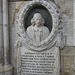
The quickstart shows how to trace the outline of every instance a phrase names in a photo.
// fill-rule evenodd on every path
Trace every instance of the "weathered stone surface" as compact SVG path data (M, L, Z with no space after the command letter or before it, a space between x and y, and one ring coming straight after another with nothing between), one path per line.
M68 74L70 74L74 75L75 73L75 68L74 70L75 62L75 48L73 47L66 47L62 50L61 51L61 75ZM64 73L65 74L63 74L63 73Z
M42 0L43 1L35 0L37 1L33 0L35 1L29 2L26 6L22 6L16 15L15 25L16 31L16 37L17 35L15 45L15 50L17 50L17 74L20 75L20 73L23 74L32 74L32 75L34 74L39 75L37 74L43 75L47 74L60 75L60 65L59 50L62 46L63 49L64 46L62 45L64 45L62 40L63 38L60 22L60 14L55 7L55 5ZM42 14L36 13L34 14L32 19L31 20L31 26L30 26L26 29L28 30L24 29L24 21L26 18L24 20L24 16L29 14L27 14L27 13L29 9L31 9L34 5L34 4L36 5L39 4L45 7L49 12L52 16L53 22L53 27L51 32L50 34L48 28L44 27L46 26L42 26L45 22L41 15ZM51 59L47 57L52 57ZM34 3L36 2L36 4ZM38 66L37 64L38 62ZM46 66L47 64L47 68ZM55 36L56 35L58 36ZM42 55L43 54L45 55ZM32 57L34 58L31 58Z
M75 75L75 70L70 70L69 74L71 75Z
M57 6L60 7L59 9L60 9L61 13L62 13L62 23L61 23L63 27L63 31L65 36L66 35L66 44L67 46L71 46L74 45L74 42L73 39L74 39L74 35L72 29L73 29L73 3L74 1L72 1L70 2L70 1L67 1L66 2L61 0L61 1L58 0L57 2ZM15 15L19 10L21 6L23 5L22 2L10 2L11 5L10 6L11 8L10 9L12 8L13 9L16 11L14 13L11 14ZM62 4L62 3L65 3L65 5ZM70 4L69 3L71 3L72 5L70 6ZM13 22L15 18L13 18ZM17 6L20 6L17 8ZM15 5L13 5L14 3ZM68 7L67 5L69 5ZM11 10L13 12L13 10ZM66 9L68 9L66 10ZM67 10L69 10L67 11ZM13 17L15 17L13 16ZM24 2L23 2L24 3ZM59 6L58 5L59 5ZM66 12L66 13L65 13ZM66 31L67 30L67 31Z
M12 67L13 66L9 65L9 55L10 57L9 52L9 35L8 31L9 33L8 28L9 30L8 25L8 0L0 0L0 11L1 9L0 14L0 75L6 75L4 74L11 75L12 75Z
M20 49L20 51L18 53L18 62L19 62L17 67L18 67L17 71L18 69L18 75L20 70L21 72L21 74L27 74L25 75L29 74L33 74L31 75L35 74L39 74L42 75L40 74L44 75L46 74L47 75L47 74L60 75L59 73L60 67L59 63L60 65L59 60L60 62L59 57L59 49L55 47L51 49L40 52L33 51L26 49L23 45ZM20 53L21 51L21 55ZM20 69L21 67L21 71Z
M64 35L66 35L66 45L69 46L73 46L74 45L74 41L73 41L74 39L73 28L74 30L73 25L74 27L73 23L74 25L73 21L74 23L73 16L74 12L73 14L74 9L73 11L74 0L71 1L69 0L70 1L60 0L61 1L57 0L57 5L61 8L59 8L62 14L62 23ZM70 6L70 4L71 4L71 5ZM68 6L67 7L67 5L68 5ZM66 32L66 30L67 30L67 31Z
M71 55L75 55L75 47L66 47L62 50L61 51L61 55L66 56Z
M8 0L9 2L12 1L10 2L22 1L33 1L31 0Z
M0 66L4 65L3 64L3 22L2 24L3 20L3 18L2 14L3 16L2 11L2 0L0 0Z
M73 75L71 74L75 75L75 69L73 70L70 69L73 68L75 65L75 48L73 47L74 45L74 22L73 24L74 20L73 21L74 15L73 17L74 13L74 7L73 9L74 5L74 0L65 0L67 1L63 0L56 0L56 4L57 6L60 10L62 14L62 23L61 23L63 28L63 32L66 37L66 44L67 48L66 46L62 51L61 49L61 66L62 72L61 70L61 75L70 75L68 74ZM11 62L14 67L16 63L16 55L17 51L14 51L14 47L15 37L15 30L14 32L15 28L14 26L15 26L14 22L16 19L15 15L17 14L21 7L27 3L26 1L23 2L9 2L9 15L10 13L9 17L10 23L9 21L10 25L10 31L11 31L10 35L11 33L10 37L11 41L10 39L11 43L11 49L10 47L11 51ZM70 71L67 70L69 67ZM14 55L15 58L13 58ZM15 56L14 54L15 52ZM72 60L71 58L72 56ZM16 75L16 73L14 74ZM70 46L72 47L69 47ZM68 66L65 66L66 65Z
M20 7L21 7L27 2L23 3L25 2L19 2L18 4L14 2L12 3L11 1L9 4L9 22L10 36L10 51L11 57L10 55L11 64L15 67L16 67L17 61L16 62L17 57L16 59L17 54L16 56L17 50L15 52L14 47L15 42L16 38L15 40L16 36L15 33L16 35L15 30L15 21L17 17L16 16L16 15L20 9ZM15 68L14 71L16 71ZM15 74L16 74L16 73L15 72Z

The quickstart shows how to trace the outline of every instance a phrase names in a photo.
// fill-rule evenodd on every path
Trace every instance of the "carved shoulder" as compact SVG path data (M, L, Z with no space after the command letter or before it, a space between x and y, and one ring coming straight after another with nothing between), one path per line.
M44 26L43 25L44 28L43 28L49 35L50 33L50 32L48 28Z
M29 26L26 31L31 31L32 30L32 26Z

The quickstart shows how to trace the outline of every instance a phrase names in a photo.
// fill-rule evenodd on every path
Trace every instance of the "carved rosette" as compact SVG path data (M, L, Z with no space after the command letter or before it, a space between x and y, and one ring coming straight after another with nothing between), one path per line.
M63 47L61 48L65 47L61 45L65 45L60 43L63 43L62 36L63 36L62 33L62 26L60 24L61 20L61 16L59 12L56 8L57 7L53 7L56 5L51 2L52 3L50 3L46 1L42 0L34 0L32 1L31 1L24 6L23 7L20 11L20 15L18 15L19 18L20 19L15 22L19 24L18 26L19 30L18 28L17 31L16 31L18 35L18 38L20 38L16 40L20 41L18 42L22 44L22 46L26 46L28 49L36 51L40 51L48 49L53 47L54 45L60 48ZM24 16L28 15L27 14L27 11L32 7L37 4L44 6L47 10L48 10L52 17L52 19L53 27L51 32L49 36L43 41L38 44L37 43L37 47L35 43L35 42L30 39L27 35L25 31L24 24ZM17 24L16 27L17 29Z

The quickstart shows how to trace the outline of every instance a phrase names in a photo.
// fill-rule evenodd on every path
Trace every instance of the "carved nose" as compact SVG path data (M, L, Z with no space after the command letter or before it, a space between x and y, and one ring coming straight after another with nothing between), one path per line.
M40 20L38 20L38 23L40 23Z

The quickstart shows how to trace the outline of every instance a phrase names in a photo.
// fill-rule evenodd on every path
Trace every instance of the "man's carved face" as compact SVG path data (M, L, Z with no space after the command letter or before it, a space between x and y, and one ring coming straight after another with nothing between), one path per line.
M34 15L34 17L35 25L40 26L42 21L42 17L41 14L37 13Z

